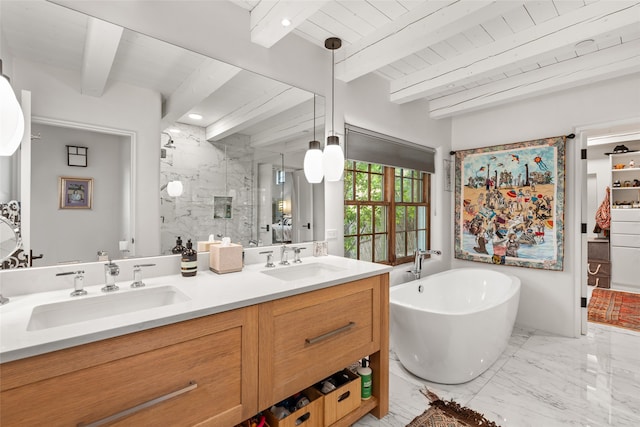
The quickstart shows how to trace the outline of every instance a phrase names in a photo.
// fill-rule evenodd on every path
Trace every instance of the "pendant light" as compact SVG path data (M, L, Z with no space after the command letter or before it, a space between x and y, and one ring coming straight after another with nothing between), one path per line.
M23 113L14 92L10 85L9 78L2 74L2 60L0 60L0 156L11 156L16 151L22 140L24 133L24 118Z
M335 111L335 50L341 48L341 38L332 37L325 40L325 47L332 51L332 121L331 136L327 136L327 143L324 150L323 157L323 168L326 181L338 181L341 179L344 167L344 155L339 143L339 137L335 135L334 121Z
M323 176L323 155L320 142L316 140L316 96L314 93L313 104L313 140L309 142L309 148L305 154L304 159L304 173L308 182L313 184L322 182Z

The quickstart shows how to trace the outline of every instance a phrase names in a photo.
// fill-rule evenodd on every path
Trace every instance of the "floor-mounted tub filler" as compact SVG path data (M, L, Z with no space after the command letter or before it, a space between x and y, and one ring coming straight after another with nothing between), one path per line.
M457 384L472 380L488 369L505 350L514 325L519 303L520 281L517 277L486 269L463 268L450 270L392 287L390 291L391 345L403 366L415 375L430 381L447 384Z

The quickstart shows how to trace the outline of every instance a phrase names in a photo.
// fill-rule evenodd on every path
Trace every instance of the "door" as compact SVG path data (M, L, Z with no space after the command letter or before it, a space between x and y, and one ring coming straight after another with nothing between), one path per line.
M313 230L314 226L313 215L313 185L308 182L305 177L304 172L301 170L293 173L294 178L293 207L293 226L295 231L294 236L296 243L313 241Z
M31 222L31 136L32 132L31 125L31 91L22 90L21 95L21 104L25 121L24 135L20 147L20 175L19 180L21 208L21 236L23 249L24 253L29 257L28 261L30 266L33 261L31 251L31 230L30 226Z
M257 229L258 240L264 245L272 245L272 233L271 229L272 225L272 197L271 184L272 170L273 168L271 163L260 163L258 166L258 186L257 190L258 198L258 231Z
M587 264L588 230L582 230L580 242L581 247L580 268L579 281L580 279L580 301L581 305L580 312L580 333L585 336L587 332L587 272L588 266ZM582 155L580 160L577 165L577 181L580 186L580 194L583 195L587 194L587 136L585 132L581 132L579 138L579 143ZM588 197L580 197L581 224L585 227L588 222Z

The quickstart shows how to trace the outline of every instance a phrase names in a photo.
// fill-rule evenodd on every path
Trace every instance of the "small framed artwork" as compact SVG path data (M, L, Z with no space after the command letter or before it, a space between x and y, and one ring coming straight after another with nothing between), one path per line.
M60 209L92 209L93 185L93 178L64 177L59 177L59 193Z
M81 167L87 167L88 151L87 147L76 146L66 145L67 151L68 166Z

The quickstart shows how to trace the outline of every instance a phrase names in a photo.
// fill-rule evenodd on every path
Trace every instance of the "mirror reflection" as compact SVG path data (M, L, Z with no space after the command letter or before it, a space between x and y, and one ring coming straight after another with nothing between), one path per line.
M314 223L314 212L324 211L302 174L302 158L314 131L324 135L324 100L311 93L44 1L3 0L0 4L3 61L15 87L30 92L31 134L12 158L0 158L10 178L0 183L1 202L14 199L29 207L30 214L22 223L25 253L32 252L32 266L97 260L97 252L106 252L112 258L168 254L178 236L195 241L226 237L245 246L307 241L324 234ZM60 209L59 177L92 178L94 185L92 209ZM67 145L87 150L86 163L76 153L70 154ZM170 182L182 185L180 196L175 196L175 187Z
M13 225L8 220L3 217L0 217L0 263L8 258L18 249L18 245L19 241Z

